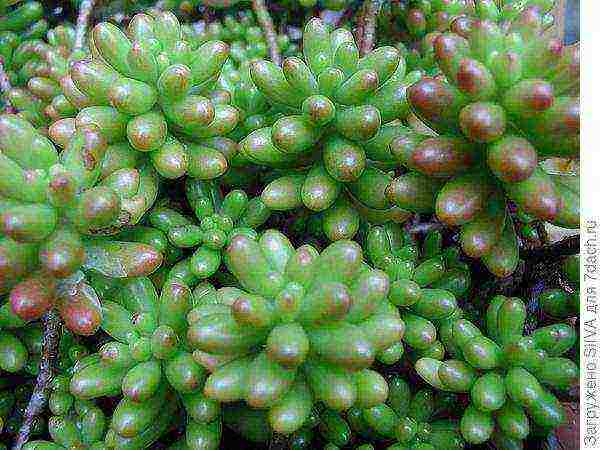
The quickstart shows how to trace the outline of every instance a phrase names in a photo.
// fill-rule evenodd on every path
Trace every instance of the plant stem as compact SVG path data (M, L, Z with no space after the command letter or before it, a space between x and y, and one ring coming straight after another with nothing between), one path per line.
M87 31L90 18L91 14L97 0L82 0L79 8L76 26L75 42L74 49L80 49L84 47L85 38Z
M446 227L442 223L438 222L425 222L423 223L416 223L411 225L407 227L407 231L411 234L426 234L432 231L441 231Z
M0 57L0 96L3 97L6 102L6 105L3 112L8 113L16 113L16 110L11 106L6 97L7 94L12 88L10 81L4 67L4 61L2 57Z
M363 7L361 25L359 25L360 31L358 35L360 56L363 56L369 53L373 48L375 43L376 29L376 17L380 10L381 4L381 0L366 0Z
M533 249L522 251L521 257L526 260L549 261L553 261L561 257L578 254L580 251L580 235L573 235L565 238L555 243L545 246Z
M35 418L41 414L47 403L50 384L53 378L53 369L58 353L58 349L61 331L61 322L59 317L54 310L50 310L44 317L44 330L42 346L42 353L40 361L39 372L37 376L35 386L28 404L23 415L23 421L19 430L14 444L11 450L20 450L29 440Z
M550 34L554 37L558 39L562 42L564 41L565 31L566 5L566 0L557 0L552 11L554 18L554 23L550 30Z
M272 19L265 4L265 0L252 0L252 5L254 12L264 34L266 39L271 61L280 67L282 61L280 52L277 41L277 36Z

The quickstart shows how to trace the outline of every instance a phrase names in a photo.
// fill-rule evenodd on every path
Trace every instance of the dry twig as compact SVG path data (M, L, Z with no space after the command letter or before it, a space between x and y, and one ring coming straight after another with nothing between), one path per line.
M44 317L44 332L42 344L42 353L40 361L39 372L37 376L35 386L28 404L23 415L23 421L19 430L14 444L11 450L21 450L24 445L28 442L35 419L41 414L47 403L50 385L53 378L53 367L57 358L61 328L61 322L59 317L54 310L50 310Z
M82 0L79 8L77 20L76 25L75 40L74 49L80 49L84 47L85 39L91 15L96 2L96 0Z
M6 104L3 112L8 113L16 113L16 110L11 106L6 97L7 94L12 88L10 81L4 67L4 62L2 57L0 57L0 96L4 98L6 102Z
M375 42L377 16L381 7L381 0L367 0L364 4L362 13L360 19L359 26L358 39L360 55L363 56L369 53L373 49Z
M265 0L252 0L252 6L258 22L264 34L266 39L271 61L277 65L281 65L282 60L281 55L277 41L277 36L272 19L265 4Z

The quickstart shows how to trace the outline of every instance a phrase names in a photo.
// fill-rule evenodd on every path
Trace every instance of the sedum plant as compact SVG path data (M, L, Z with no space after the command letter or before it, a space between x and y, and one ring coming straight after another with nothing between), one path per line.
M196 222L172 209L159 206L151 211L148 218L150 224L164 232L172 245L177 248L194 250L193 254L179 263L177 268L169 277L182 279L188 284L195 285L201 280L208 278L215 274L221 265L223 251L236 235L243 234L254 237L258 234L253 230L262 225L269 217L271 212L258 197L250 200L243 190L234 190L223 196L219 187L210 181L188 179L185 187L187 200L198 222Z
M528 7L540 8L542 13L543 29L548 29L553 23L554 17L550 14L555 0L521 0L500 2L493 0L470 1L466 0L406 0L384 6L383 14L379 19L392 40L396 40L399 26L401 41L395 44L406 53L407 65L411 68L418 68L432 75L439 74L439 68L433 46L435 39L442 33L452 31L460 34L465 32L469 27L471 22L476 19L482 19L494 21L504 28L509 27L511 22Z
M9 292L10 310L22 319L27 321L39 318L49 309L56 306L70 329L80 334L94 334L101 321L98 299L78 269L97 270L111 277L139 276L153 272L161 263L162 255L148 245L132 242L115 241L103 236L117 233L123 226L135 224L155 200L158 187L158 177L150 166L122 168L101 179L104 168L112 166L112 154L97 128L90 126L77 129L65 149L59 155L51 142L36 131L28 122L13 115L0 116L0 163L3 176L0 182L0 231L2 235L0 250L3 256L1 286L4 293Z
M0 6L0 14L3 14L0 18L0 32L8 31L21 33L25 36L36 35L43 29L42 33L46 31L48 25L44 18L44 10L42 4L36 1L25 1L21 5L19 1L10 0L3 2Z
M253 13L248 10L241 10L235 15L227 15L221 20L216 20L209 23L199 22L182 26L184 33L189 40L198 46L208 41L219 40L227 43L230 47L230 59L228 63L229 67L238 67L244 62L256 59L263 59L268 57L268 47L262 30L257 24ZM297 45L290 43L290 37L285 34L277 34L277 43L281 52L285 55L290 55L298 52Z
M329 409L315 410L302 429L291 438L290 448L314 448L316 439L326 442L324 449L335 450L352 446L352 448L385 448L389 450L459 450L465 447L465 443L460 434L458 422L448 418L451 411L459 408L457 395L441 392L435 392L428 388L419 389L413 395L409 383L396 374L388 378L389 394L387 402L367 408L353 407L344 413ZM357 447L356 441L367 441L372 443Z
M408 97L412 109L437 135L410 132L392 141L390 150L408 171L394 180L387 189L387 196L394 205L417 212L434 212L441 221L450 226L460 227L462 248L468 256L481 259L493 274L505 278L515 270L518 260L518 246L512 217L508 212L509 203L513 203L527 215L565 227L579 227L578 178L548 173L538 162L550 157L579 158L579 98L578 94L579 62L578 50L564 48L560 42L542 35L543 9L530 5L505 29L489 19L474 20L460 33L443 33L434 40L434 50L444 77L424 78L409 88Z
M497 296L490 301L485 318L487 337L470 321L458 318L445 324L440 333L452 359L441 361L425 357L416 362L415 368L421 377L436 389L470 394L470 402L461 419L461 432L467 443L480 444L492 438L499 441L519 445L528 435L534 424L547 432L564 423L565 415L562 405L549 389L560 390L569 389L579 378L578 367L571 360L561 356L573 346L577 338L577 332L569 324L555 324L536 329L528 336L522 336L527 312L524 304L520 299Z
M299 7L310 8L317 6L317 5L325 9L337 10L341 10L345 9L349 2L348 0L286 0L282 2L287 8L294 9ZM248 3L248 0L200 0L206 6L219 9L220 8L227 8L241 4Z
M11 319L4 305L0 318L3 325L10 329L11 335L19 341L9 339L3 334L1 351L0 369L4 372L0 378L0 432L6 437L16 435L23 422L27 405L32 394L33 380L29 376L38 376L41 355L43 351L43 328L40 322L30 323L17 328L6 323ZM55 370L61 374L67 373L70 367L79 359L86 355L87 349L77 341L73 335L64 329L59 341ZM32 436L42 438L48 427L52 428L52 422L47 424L46 417L37 416L33 419L31 432ZM26 362L22 357L26 355Z
M272 124L281 113L276 107L272 107L264 96L257 89L250 78L249 65L252 60L268 58L268 47L262 30L256 23L254 16L250 11L242 11L236 16L228 15L221 21L214 21L210 23L200 22L186 26L182 29L192 43L199 46L210 40L220 40L226 42L230 47L230 56L223 66L221 73L215 87L217 88L214 95L223 95L230 100L232 105L236 107L240 116L238 125L231 136L239 141L251 132ZM291 42L287 34L277 34L277 46L284 56L295 56L298 52L298 45Z
M46 33L46 39L29 39L24 41L10 53L10 67L15 73L14 87L7 94L8 100L21 116L37 127L46 127L55 120L74 116L78 111L62 93L61 80L68 72L68 66L70 62L86 55L84 50L74 48L75 40L75 30L71 25L65 24L53 28Z
M369 409L353 411L347 415L350 426L355 432L372 439L395 439L397 442L385 448L389 450L460 450L464 448L465 443L460 434L458 422L447 418L449 412L457 407L457 397L443 392L435 392L426 388L411 393L410 385L404 380L396 375L389 380L390 392L388 402Z
M39 350L39 347L31 344L32 339L24 339L23 332L27 323L12 312L10 307L10 303L6 302L0 306L0 368L3 372L12 373L16 373L25 370L34 371L35 364L31 364L31 360L34 359L32 350ZM28 328L34 328L30 324ZM1 415L6 419L5 415Z
M413 358L426 355L438 359L443 358L445 351L444 346L439 340L437 328L461 312L457 303L469 293L470 285L470 268L459 260L459 253L456 247L442 248L442 238L440 233L435 231L428 233L421 248L415 239L397 224L389 223L385 225L372 227L366 235L365 250L374 266L386 272L390 279L389 301L397 307L406 326L403 342L411 348ZM393 363L400 359L404 351L402 343L399 343L384 356L384 362Z
M566 258L562 261L560 269L560 275L566 283L561 287L545 289L540 295L538 300L541 309L545 314L554 319L565 319L571 317L577 317L580 312L580 296L579 292L580 272L580 260L579 255L574 255Z
M31 396L33 387L32 383L28 380L24 381L20 384L15 386L14 381L3 377L0 380L4 389L0 393L0 431L3 435L3 438L14 437L23 421L23 413ZM31 435L36 437L43 435L46 431L46 420L38 416L32 423ZM5 450L9 447L4 447Z
M126 34L107 21L96 25L91 34L90 43L92 58L72 63L68 76L62 79L63 92L70 102L80 109L74 119L64 119L63 128L88 124L95 124L109 144L128 144L137 151L147 154L150 162L162 177L172 179L188 174L194 178L211 179L219 176L227 170L227 157L219 150L221 141L218 137L225 135L237 126L238 114L234 107L224 103L213 103L208 96L228 55L228 46L220 41L209 41L196 48L184 37L180 23L172 13L151 9L149 13L138 13L129 23Z
M411 38L418 41L429 33L445 32L451 29L458 30L474 18L490 20L497 22L502 26L506 26L529 7L539 8L543 13L544 28L552 23L554 19L550 12L555 0L511 0L500 2L493 0L480 0L473 2L465 0L402 0L392 6L389 12L396 20L402 24Z
M91 402L79 401L74 401L71 398L70 403L72 404L67 411L54 415L49 419L48 430L52 441L40 440L33 440L24 445L23 450L57 450L76 449L105 450L106 447L103 442L106 420L104 414L100 408Z
M186 442L190 449L217 448L220 438L220 412L219 405L203 396L202 389L207 371L193 359L186 340L187 323L186 315L192 308L195 301L189 288L179 281L166 281L159 295L148 277L142 277L119 282L108 283L100 278L96 279L97 290L102 293L104 318L101 328L114 339L104 344L98 352L76 366L70 382L70 392L75 398L85 400L117 395L122 397L114 410L105 439L106 448L131 449L145 448L153 443L164 433L177 417L175 413L182 403L187 411L187 429ZM202 447L208 442L212 442L210 447Z
M303 58L294 57L286 58L281 68L268 61L255 61L250 64L250 76L257 88L271 103L280 107L285 114L272 125L251 132L240 144L240 150L233 162L234 165L257 165L278 168L288 168L288 173L270 183L263 193L263 201L273 210L289 210L304 206L313 211L324 211L333 205L347 186L367 202L362 208L368 210L387 211L390 205L381 194L371 198L364 189L371 187L369 194L375 191L385 174L367 163L380 148L392 129L385 135L378 135L382 125L404 116L408 110L405 95L407 85L414 81L415 76L405 77L405 63L394 47L380 47L361 59L351 33L341 28L330 32L322 21L315 18L307 23L303 36Z
M383 402L387 396L387 384L381 375L370 369L374 359L401 340L404 332L404 324L396 310L387 300L389 281L384 272L366 266L360 247L352 241L336 241L321 252L307 245L295 249L284 235L274 230L268 230L257 239L242 234L235 236L225 250L224 261L240 287L225 287L218 290L208 289L200 304L189 313L188 341L194 350L194 357L211 372L204 386L204 394L209 398L224 403L244 401L248 407L267 411L270 427L278 433L289 434L299 429L308 417L313 404L319 401L335 410L345 410L354 405L365 407Z
M48 403L51 416L48 420L48 432L51 440L34 440L27 443L23 448L27 450L51 450L76 449L105 450L104 441L107 419L103 411L91 401L75 399L69 392L69 375L77 363L86 358L84 346L73 346L66 352L72 355L69 367L61 373L55 375L51 383ZM61 341L61 352L65 350L64 345L69 343Z

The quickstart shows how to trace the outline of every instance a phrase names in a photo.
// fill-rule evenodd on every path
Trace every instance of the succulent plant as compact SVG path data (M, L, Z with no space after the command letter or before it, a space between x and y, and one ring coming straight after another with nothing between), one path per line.
M455 410L458 406L456 396L442 392L435 392L427 388L421 389L412 394L409 384L397 375L390 379L390 392L388 402L374 407L370 409L353 411L348 414L348 422L354 431L364 436L377 439L396 439L397 443L393 444L386 449L390 450L413 449L433 450L452 449L461 450L465 444L460 434L458 423L447 418L451 410Z
M28 347L24 341L19 336L17 332L27 323L11 312L9 303L4 303L0 310L0 369L5 372L12 373L18 372L26 368L30 357Z
M295 9L299 7L310 8L317 6L317 5L325 9L338 10L343 10L348 4L350 0L285 0L281 2L286 8ZM243 5L250 2L247 0L200 0L206 6L214 8L227 8L238 5Z
M579 53L546 33L553 22L553 0L407 0L363 3L345 0L286 0L268 3L237 0L124 0L52 2L0 0L0 187L0 450L25 438L24 450L214 450L236 446L376 450L458 450L484 445L502 449L529 448L557 432L567 417L561 402L575 397L578 374L579 255L567 256L562 244L546 250L548 227L579 228ZM558 258L542 260L547 251Z
M185 316L192 308L195 301L189 288L180 281L166 281L159 295L148 277L140 277L120 282L104 283L103 287L96 287L102 296L103 319L102 329L114 339L102 345L99 351L77 366L70 381L70 394L79 399L85 400L122 394L122 398L114 410L105 442L109 448L127 449L143 448L155 441L172 421L181 401L188 412L188 434L198 433L201 426L204 431L212 424L204 424L219 419L219 405L202 396L202 388L206 375L206 370L194 360L186 342L187 321Z
M452 31L460 34L465 32L473 20L479 19L493 21L505 29L524 11L530 7L538 8L542 15L542 26L545 31L553 24L554 18L551 12L554 0L520 0L499 2L495 0L406 0L399 2L395 2L384 6L383 12L378 18L389 36L386 40L391 40L405 55L409 69L420 69L431 75L438 75L440 70L434 48L434 41L441 33Z
M13 50L7 48L5 53L10 53L8 68L14 72L14 87L5 94L8 100L21 116L37 127L46 127L55 120L74 116L78 111L62 93L61 80L68 72L68 63L86 55L84 49L74 49L75 39L75 29L67 23L51 29L46 34L46 40L30 38L24 41Z
M30 379L22 380L21 384L15 385L14 381L9 378L1 377L0 382L2 389L0 392L0 432L4 438L8 437L11 438L17 433L23 420L23 413L26 406L32 393L33 388L33 384ZM32 436L36 437L44 434L46 430L46 419L38 417L32 422Z
M382 125L404 116L409 111L404 92L417 75L405 77L405 64L394 47L380 47L361 59L351 33L342 28L330 32L320 19L313 19L306 24L303 36L303 58L291 57L285 59L281 68L267 61L253 61L250 65L250 76L259 91L272 103L290 111L270 126L254 131L240 143L240 150L232 165L254 165L308 170L296 170L270 183L263 193L263 202L273 210L289 210L303 206L314 211L323 211L332 206L347 185L359 200L365 201L364 209L388 210L390 205L376 189L386 175L378 169L367 164L370 158L380 158L377 151L385 153L385 145L395 130L391 128L383 131ZM367 194L363 189L372 188Z
M268 47L262 30L257 24L253 13L247 10L243 10L234 15L226 15L221 21L217 20L209 23L199 22L183 25L183 30L188 40L198 46L208 41L220 40L230 45L230 61L234 67L238 67L244 62L259 58L268 58ZM298 45L292 42L288 35L282 33L277 35L277 41L280 51L285 55L291 55L298 52Z
M561 276L564 277L565 285L558 287L545 289L540 295L538 300L541 310L550 317L557 319L564 319L570 317L577 317L580 313L580 295L579 291L580 271L580 265L579 254L565 258L561 265Z
M456 19L462 16L474 14L473 4L465 0L444 0L440 1L418 0L405 0L393 5L391 12L396 20L401 23L412 39L417 40L424 37L428 33L435 31L443 32L449 30L451 23ZM486 2L480 2L479 5L483 5Z
M429 450L464 449L464 441L460 434L458 422L447 418L451 411L455 412L459 407L457 395L451 393L435 392L428 388L421 388L413 394L408 383L397 374L388 378L389 394L387 402L367 408L353 407L343 413L329 409L317 408L305 423L304 427L291 438L290 449L313 448L318 441L327 443L323 448L334 450L351 446L355 448L373 448L371 443L356 447L356 442L367 441L389 450L409 450L418 449Z
M70 366L54 377L51 384L48 404L51 415L48 421L48 432L52 441L36 440L28 442L23 448L27 450L43 450L80 449L101 450L105 449L103 443L106 430L107 419L103 411L91 401L75 399L69 392L69 384L70 374L74 366L86 356L84 347L78 346L77 348L73 347L68 351L73 357L70 361ZM66 349L61 348L61 354ZM62 347L66 344L61 342Z
M543 10L536 6L528 6L505 30L491 20L473 20L459 33L443 33L434 40L434 48L444 77L422 79L408 89L408 99L416 115L439 134L434 136L410 132L390 143L390 151L408 171L394 180L387 189L387 196L394 205L417 212L435 212L440 220L450 226L460 227L462 249L471 257L480 258L493 274L504 277L513 273L518 261L518 246L512 218L506 207L512 201L527 215L565 227L579 227L578 178L549 174L538 162L549 157L577 158L579 154L579 99L577 89L579 74L578 49L564 48L560 42L542 36Z
M383 402L387 396L387 384L379 374L369 368L376 357L401 340L405 326L395 309L386 299L389 283L386 274L365 265L360 247L352 241L336 241L320 253L308 244L295 250L285 236L274 230L267 230L257 240L242 234L234 237L225 251L224 262L241 286L209 290L202 301L188 316L189 323L188 340L194 350L194 357L203 363L211 373L204 387L205 396L221 402L245 401L250 408L268 409L268 421L275 432L289 434L300 428L310 413L313 403L319 400L334 410L344 410L356 404L365 407Z
M415 358L424 355L442 359L445 353L444 346L438 339L437 328L460 312L457 302L469 292L471 280L469 267L460 261L458 249L454 247L442 248L442 238L440 233L435 231L427 233L422 250L413 237L396 224L389 223L385 225L372 227L366 236L365 251L374 266L386 272L390 279L389 301L397 307L406 326L403 342L409 346ZM401 343L387 355L390 359L388 363L396 362L404 353Z
M214 104L204 94L210 91L228 55L228 46L220 41L210 41L195 49L185 38L177 18L170 12L151 10L149 14L138 13L130 22L126 34L117 27L107 22L97 24L91 33L92 58L75 62L70 67L69 76L62 78L63 92L70 102L81 109L75 118L59 122L63 129L76 125L95 124L109 144L128 144L137 151L148 154L150 162L162 177L172 179L187 174L204 179L216 178L227 170L227 158L218 151L219 138L234 129L238 120L237 109L227 104ZM204 164L208 164L210 170L203 172Z
M42 4L36 1L27 1L19 5L19 0L15 1L3 2L0 11L2 15L0 18L0 32L9 31L22 33L26 36L30 35L32 32L37 33L40 28L47 27L47 23L43 20L44 12Z
M234 190L223 196L220 189L213 183L200 180L188 179L186 183L186 194L188 202L199 223L172 209L159 206L150 212L148 218L149 223L166 234L169 241L174 247L184 249L194 249L194 254L180 262L169 278L180 278L189 285L195 285L201 280L211 277L220 268L223 250L237 234L256 236L254 229L260 226L269 218L270 212L258 197L249 200L247 194L241 190Z
M415 368L421 377L435 388L444 391L470 393L470 402L461 419L461 432L465 440L472 444L480 444L493 437L518 443L526 438L530 430L530 420L543 430L550 430L561 425L565 419L563 407L548 388L558 390L567 389L580 377L577 365L569 359L561 356L573 346L577 338L577 331L568 324L555 324L536 329L530 336L522 336L527 311L521 299L496 296L490 301L486 315L487 337L473 323L463 319L456 319L445 324L440 330L441 338L453 359L441 361L425 357L416 362Z
M230 97L231 104L236 107L240 116L238 126L230 136L240 140L256 129L271 125L281 114L277 107L273 107L257 89L250 77L249 65L252 60L268 58L268 47L262 30L256 23L253 13L249 11L242 11L236 16L228 15L221 21L215 21L210 23L200 22L183 27L185 34L193 45L200 45L211 40L220 40L226 42L230 47L230 56L223 66L222 70L216 85L217 90L212 94L216 102L216 96ZM297 43L292 42L288 34L277 34L277 42L279 49L284 56L294 56L299 52Z
M2 170L5 175L0 183L2 202L0 217L2 240L2 292L10 292L11 311L27 321L36 319L53 306L57 307L71 330L84 334L94 334L100 323L99 305L93 290L87 289L79 269L97 270L114 277L139 276L153 272L161 263L163 257L151 247L143 244L114 241L108 238L94 237L118 232L123 226L135 224L154 201L158 186L158 177L150 166L122 168L102 179L103 166L110 166L112 155L97 128L92 126L79 128L60 155L50 141L41 135L27 122L13 115L0 116L0 141Z

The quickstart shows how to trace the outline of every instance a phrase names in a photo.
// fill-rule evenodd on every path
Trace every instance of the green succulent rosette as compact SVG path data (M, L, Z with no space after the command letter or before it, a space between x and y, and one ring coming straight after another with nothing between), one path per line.
M249 66L250 62L257 59L264 59L268 57L268 47L262 30L256 23L254 16L251 12L242 10L236 16L230 15L225 16L221 22L217 20L209 23L199 22L184 27L184 32L194 44L199 46L210 40L220 40L226 42L230 47L230 57L224 64L213 95L230 98L231 104L237 108L240 115L238 127L229 135L239 141L257 129L272 125L282 113L276 105L271 105L261 92L257 89L250 77ZM281 33L276 35L278 47L283 56L295 56L298 52L298 45L290 41L288 34Z
M227 43L230 47L230 59L226 66L238 68L244 62L256 59L264 59L268 57L268 47L263 32L257 23L252 12L248 10L242 10L233 15L227 15L221 20L216 20L208 23L204 22L199 22L183 25L184 34L198 46L208 41L219 40ZM277 43L282 54L290 56L298 52L298 46L291 42L288 35L282 33L277 35Z
M168 277L181 279L191 286L195 286L199 281L210 277L215 274L221 265L223 252L236 235L241 234L253 237L257 237L256 229L266 222L271 213L258 196L250 200L243 190L232 190L224 196L221 190L214 182L188 179L185 186L188 203L194 213L196 221L171 208L159 206L150 212L147 219L152 226L164 232L173 247L184 250L194 250L190 256L178 262L170 271Z
M460 34L452 32L439 35L434 42L435 53L445 77L423 78L408 89L408 99L415 114L437 133L409 132L390 143L390 151L407 170L390 184L386 192L391 203L411 211L429 213L434 212L441 221L452 227L460 227L462 248L468 256L480 259L495 276L506 277L514 271L518 262L518 247L513 220L507 208L512 202L524 213L541 220L569 228L579 227L579 177L570 175L551 173L538 163L550 157L579 158L579 58L577 49L563 47L561 42L543 36L543 10L536 6L529 6L504 29L490 19L475 20Z
M277 168L295 169L290 173L272 181L263 191L263 202L273 210L289 210L301 207L320 212L330 208L347 188L361 205L357 209L365 209L367 215L394 215L389 212L391 206L382 194L370 198L381 179L389 175L369 163L370 159L387 162L391 159L384 146L399 129L393 127L384 129L384 125L407 115L406 88L418 78L418 74L405 75L405 63L394 47L380 47L361 59L351 33L343 28L330 32L321 20L313 19L306 24L303 36L303 58L295 57L286 58L281 68L267 61L260 60L250 63L250 76L257 89L273 104L279 106L285 114L271 126L258 129L249 134L240 144L240 151L232 162L234 166L256 165Z
M395 439L397 442L385 448L389 450L460 450L465 447L465 443L460 433L458 422L448 418L449 414L460 408L457 396L425 388L418 390L413 395L409 384L403 379L398 376L394 376L389 380L390 390L389 397L387 402L369 409L349 411L346 419L352 431L370 440L386 440Z
M389 394L386 402L368 408L352 407L344 413L317 405L301 429L294 433L290 438L290 448L299 449L314 448L317 442L324 442L323 448L329 450L351 447L357 449L385 448L389 450L461 450L466 445L460 434L459 423L449 418L453 412L460 410L460 402L457 394L435 391L423 387L413 394L409 383L396 374L388 378ZM359 446L358 442L369 442Z
M366 235L365 250L373 266L385 271L390 279L389 301L397 307L406 326L403 341L411 350L410 356L413 361L422 356L427 356L442 359L445 354L444 344L439 339L438 330L440 325L450 320L460 313L459 302L469 295L471 283L471 276L469 266L460 260L460 252L454 245L443 249L441 233L435 231L428 233L421 247L416 239L396 224L389 223L382 226L373 226ZM404 351L402 344L398 343L386 356L388 363L394 363L401 357Z
M103 397L122 396L113 413L104 442L107 448L124 449L146 448L172 427L182 404L187 412L187 444L190 449L217 448L220 440L220 406L203 395L202 388L207 375L206 370L194 360L186 338L187 325L186 316L196 304L194 296L188 287L179 280L170 280L163 284L160 295L148 277L133 278L123 281L115 281L98 276L91 282L102 297L103 320L102 329L113 339L100 347L99 352L78 363L70 380L69 391L76 399L87 400Z
M389 281L386 274L365 264L360 246L351 241L337 241L321 252L308 245L295 249L284 235L274 230L267 230L258 239L241 234L234 236L224 253L225 264L240 287L208 288L199 305L190 312L188 338L195 359L205 366L210 373L204 386L204 394L209 398L224 403L244 401L245 407L264 411L271 429L279 433L288 434L300 429L310 414L313 404L320 401L334 410L342 411L354 406L368 407L385 401L388 389L384 378L370 368L376 358L400 341L404 333L404 324L397 311L387 300Z
M575 363L562 355L572 347L577 339L577 330L565 323L557 323L536 329L530 335L524 336L523 332L527 312L524 304L520 299L495 296L488 306L485 318L487 337L470 321L459 318L449 321L440 328L441 339L452 359L441 360L425 357L416 362L415 369L423 379L436 389L453 392L469 393L470 403L462 416L460 426L462 435L469 444L480 444L491 439L501 442L510 442L514 445L520 445L534 427L547 432L563 424L565 420L565 413L562 405L552 392L569 389L579 379L579 369Z
M381 13L378 17L380 27L384 32L384 40L393 42L405 55L408 67L423 70L432 76L440 72L434 49L434 41L442 33L450 31L460 34L467 32L473 20L480 19L494 21L504 28L509 27L511 22L527 9L532 7L541 11L544 31L554 23L554 16L550 13L555 0L521 0L500 2L493 0L472 1L468 0L403 0L403 1L384 4Z
M51 142L24 120L14 115L0 116L0 163L3 176L0 182L0 251L3 256L0 277L1 293L9 293L10 312L27 321L38 319L50 308L57 307L70 330L83 334L94 334L100 323L100 307L96 296L86 283L81 270L98 270L108 276L121 278L151 274L162 263L162 254L147 244L114 240L109 236L117 233L124 227L137 223L156 198L159 178L149 164L128 164L115 170L117 158L95 126L84 127L74 130L72 138L60 154Z
M5 67L14 73L13 82L14 87L6 93L7 100L18 112L19 116L29 121L37 127L47 127L55 120L74 116L77 112L77 108L62 94L61 79L68 74L69 63L85 56L86 51L82 49L75 49L75 28L68 24L64 24L51 29L41 38L30 38L21 42L16 48L12 48L14 44L11 40L4 41L5 47L0 44L5 62Z
M223 41L209 41L198 47L187 40L176 17L170 12L152 9L147 13L139 13L132 18L125 33L111 23L103 22L93 28L90 40L91 58L75 62L70 66L68 75L62 78L63 93L79 110L76 116L54 124L59 141L68 140L68 129L85 124L95 124L109 144L129 145L135 151L145 154L157 172L164 178L175 179L187 174L195 178L210 179L220 176L228 169L228 156L218 151L224 136L234 129L238 121L237 109L223 101L215 102L210 101L210 93L228 56L228 47Z

